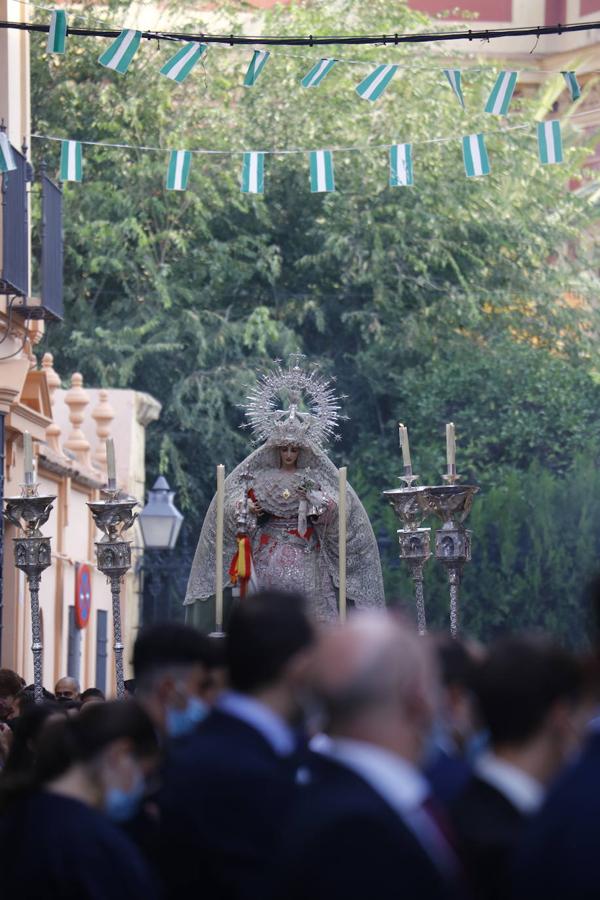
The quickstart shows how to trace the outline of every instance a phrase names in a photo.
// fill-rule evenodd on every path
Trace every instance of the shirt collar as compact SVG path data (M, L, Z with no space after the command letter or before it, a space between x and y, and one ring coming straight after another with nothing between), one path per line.
M228 691L221 696L217 704L218 709L242 721L260 733L270 745L277 755L288 756L294 752L296 743L292 730L282 718L261 702L249 696L233 691Z
M336 737L316 751L344 765L361 777L402 817L421 806L429 793L427 782L418 770L410 763L398 755L368 742Z
M499 758L492 753L485 753L475 762L474 769L477 776L497 790L520 812L524 815L529 815L537 811L542 804L545 792L542 784L530 775L518 767Z

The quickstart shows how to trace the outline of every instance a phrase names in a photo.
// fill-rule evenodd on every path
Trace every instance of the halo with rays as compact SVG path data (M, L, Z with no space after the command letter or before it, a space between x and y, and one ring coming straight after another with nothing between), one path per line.
M313 445L319 448L329 440L337 437L335 431L340 420L347 417L340 415L340 407L330 379L321 376L316 369L309 371L300 367L301 354L293 354L286 369L280 363L272 370L259 376L258 382L248 395L245 412L256 443L268 440L275 430L287 422L297 420L302 423L307 437Z

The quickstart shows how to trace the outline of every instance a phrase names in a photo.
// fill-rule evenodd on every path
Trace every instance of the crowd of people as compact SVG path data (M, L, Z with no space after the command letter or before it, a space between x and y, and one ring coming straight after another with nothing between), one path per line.
M488 646L443 636L420 637L402 617L384 611L355 612L346 623L319 627L310 620L303 597L272 591L247 597L232 610L226 637L208 636L184 624L164 623L141 630L133 650L134 681L126 700L110 700L94 687L82 692L74 678L63 678L35 704L32 691L15 672L0 669L0 896L54 900L181 900L438 900L580 900L600 896L597 826L600 803L600 727L596 659L578 656L540 635L505 636Z

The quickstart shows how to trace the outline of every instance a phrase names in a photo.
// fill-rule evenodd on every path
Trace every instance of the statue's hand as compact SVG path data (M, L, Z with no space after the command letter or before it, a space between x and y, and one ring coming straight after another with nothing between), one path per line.
M252 514L256 516L260 516L263 512L262 508L257 501L249 500L248 503L248 509Z

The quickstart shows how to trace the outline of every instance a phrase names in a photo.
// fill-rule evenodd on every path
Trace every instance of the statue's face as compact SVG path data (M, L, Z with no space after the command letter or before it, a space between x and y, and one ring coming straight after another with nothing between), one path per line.
M290 468L296 465L299 453L299 448L294 445L287 445L279 448L280 454L280 461L283 468Z

